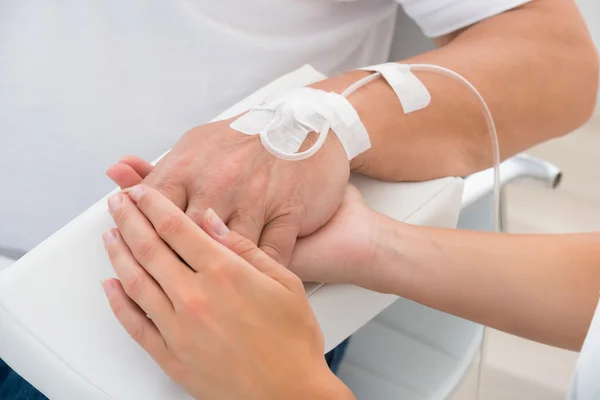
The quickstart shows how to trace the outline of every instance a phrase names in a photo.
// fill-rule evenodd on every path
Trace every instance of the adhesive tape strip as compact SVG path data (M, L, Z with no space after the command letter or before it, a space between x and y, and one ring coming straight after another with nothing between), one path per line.
M299 159L306 158L315 153L319 148L313 148L303 153L306 157L293 157L300 148L310 131L318 132L322 135L327 133L320 131L329 126L339 139L350 159L370 148L370 141L367 132L356 111L346 98L339 94L306 87L302 87L291 91L270 102L254 108L231 123L231 128L248 135L260 134L262 139L269 151L282 158L291 159ZM324 140L318 140L314 147L323 145Z
M358 69L362 70L380 72L383 77L392 88L399 100L403 108L405 114L420 110L427 107L430 103L431 99L431 95L423 83L412 72L409 65L392 62L360 68Z

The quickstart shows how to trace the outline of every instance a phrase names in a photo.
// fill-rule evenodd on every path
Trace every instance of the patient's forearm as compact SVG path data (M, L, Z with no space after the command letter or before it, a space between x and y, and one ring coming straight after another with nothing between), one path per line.
M385 281L390 291L431 307L517 335L540 342L577 351L583 342L600 294L600 233L565 235L512 235L411 227L403 226L387 218L378 237L381 243L377 253L377 264L382 266L381 279Z
M537 0L519 8L486 20L451 36L439 40L440 48L404 61L408 63L430 63L450 68L467 78L481 93L489 105L497 126L502 157L506 158L537 143L569 132L587 120L593 111L597 91L598 69L597 54L575 4L570 0ZM381 79L362 88L350 97L371 137L372 149L353 160L352 167L367 175L387 180L423 180L450 175L465 176L491 165L490 141L478 102L472 93L449 78L428 73L417 73L432 95L432 102L426 109L405 115L391 88ZM320 88L340 91L367 73L354 71L316 84Z

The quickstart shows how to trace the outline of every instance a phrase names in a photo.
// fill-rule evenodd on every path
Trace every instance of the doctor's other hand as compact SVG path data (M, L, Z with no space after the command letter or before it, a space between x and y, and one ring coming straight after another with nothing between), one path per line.
M329 371L324 358L324 340L300 281L296 276L237 233L230 231L211 209L206 212L200 227L158 191L146 185L137 185L126 194L121 193L109 198L109 208L118 228L103 234L105 245L118 278L105 281L103 285L113 311L124 328L154 359L170 377L197 399L352 399L352 393ZM228 237L229 249L209 237Z
M386 277L389 272L379 261L378 250L389 242L385 228L389 223L388 218L370 209L365 203L358 189L351 184L347 184L342 203L332 218L322 227L313 234L299 239L296 245L288 268L305 282L350 283L372 290L382 292L393 292L396 288L390 287ZM212 237L230 249L235 244L235 238L231 236ZM407 225L395 223L396 233L412 229Z
M341 144L335 135L329 135L323 147L311 158L301 161L287 161L275 157L264 148L257 135L245 135L230 128L230 120L211 123L194 128L183 135L173 148L144 178L145 183L157 189L172 201L194 221L200 224L208 208L213 208L223 219L229 227L250 240L280 263L287 266L297 237L313 233L330 219L340 204L349 175L349 162Z

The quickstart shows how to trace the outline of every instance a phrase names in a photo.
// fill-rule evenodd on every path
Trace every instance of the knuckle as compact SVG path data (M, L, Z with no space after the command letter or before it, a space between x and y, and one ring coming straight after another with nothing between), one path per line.
M261 243L260 247L263 252L272 258L275 257L275 258L282 254L282 247L276 240L272 239L266 239L261 242Z
M170 159L170 170L178 171L182 171L187 169L193 164L194 158L194 152L187 149L188 151L179 152L176 156Z
M152 186L159 192L164 195L168 195L169 194L177 191L180 189L180 185L178 181L175 181L173 177L165 178L153 182Z
M157 249L157 243L153 240L149 238L144 238L138 240L135 244L132 249L137 260L142 263L147 263L151 261L154 257L156 253Z
M181 300L182 310L189 315L196 317L200 317L204 316L207 311L207 302L199 294L196 293L192 294L184 295Z
M185 214L198 225L200 225L204 219L206 210L211 198L216 193L220 192L213 187L209 188L205 182L201 184L197 184L193 191L189 191L189 202Z
M224 185L228 185L240 182L244 176L246 169L243 167L244 165L243 159L239 159L239 154L231 154L231 159L227 160L223 160L223 163L219 167L219 179Z
M147 282L145 277L139 273L135 273L131 278L127 280L123 283L123 287L125 291L130 298L134 300L139 299L142 294L144 287Z
M134 322L129 325L127 330L128 330L129 335L138 343L142 343L144 339L145 335L145 327Z
M236 254L241 257L245 259L251 258L256 251L258 250L256 246L248 239L242 236L238 236L230 243L230 249Z
M287 285L290 290L296 293L305 293L304 285L302 281L299 277L294 274L290 272L288 275L287 280Z
M156 230L158 234L162 237L167 236L174 236L182 233L184 226L184 221L182 217L178 215L172 214L167 214L160 217L156 224Z
M120 226L126 223L127 223L131 216L130 212L127 209L127 207L120 207L114 211L113 217L118 226Z
M306 214L306 207L303 200L299 197L295 196L291 196L293 197L286 199L286 201L278 207L279 215L278 222L283 225L293 223L298 223L302 216Z
M152 191L146 190L142 190L138 198L134 201L138 208L146 209L150 205L152 201L153 195ZM146 187L145 188L149 187L149 185L142 185Z
M206 272L211 280L218 284L222 284L233 281L235 273L235 268L231 268L231 265L225 260L220 260L218 261L214 261L207 266Z
M111 300L111 307L115 316L116 316L119 320L122 315L125 309L125 307L124 303L120 297L121 296L114 296L115 298Z
M189 207L186 211L186 214L195 224L200 225L204 219L205 213L205 208L200 206L194 205L193 207Z
M262 215L264 215L264 210L259 200L250 200L250 204L256 207L252 210L238 208L230 214L228 225L232 225L229 227L242 237L250 239L255 235L259 237L263 227Z
M105 246L108 255L111 260L111 263L114 263L118 258L121 254L120 250L121 250L120 246L117 246L117 244L115 240L106 243Z

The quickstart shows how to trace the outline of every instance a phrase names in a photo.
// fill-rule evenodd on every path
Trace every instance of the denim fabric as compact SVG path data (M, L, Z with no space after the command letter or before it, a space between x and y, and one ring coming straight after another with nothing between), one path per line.
M47 400L47 398L12 370L7 364L0 360L0 400Z
M326 361L329 367L333 373L337 373L339 367L343 359L348 345L351 338L347 338L335 348L325 355Z
M17 374L4 362L0 358L0 400L47 400L47 398ZM336 373L343 358L350 339L347 339L331 351L325 355L326 361L332 372Z

